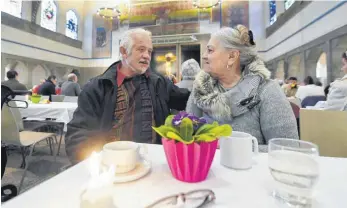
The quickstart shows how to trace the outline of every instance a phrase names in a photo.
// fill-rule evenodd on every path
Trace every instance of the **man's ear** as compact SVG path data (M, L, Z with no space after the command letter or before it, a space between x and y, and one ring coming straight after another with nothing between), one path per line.
M121 48L120 46L120 51L121 55L123 58L127 58L127 53L126 49L122 46Z

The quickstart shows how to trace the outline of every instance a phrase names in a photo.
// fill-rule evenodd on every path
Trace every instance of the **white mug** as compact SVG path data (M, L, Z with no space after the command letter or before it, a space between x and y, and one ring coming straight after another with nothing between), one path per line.
M254 153L257 154L258 152L258 142L256 138L247 133L241 132L233 131L231 136L227 137L221 137L220 142L221 165L235 169L248 169L252 167L252 161L253 153L252 149L254 149ZM254 148L252 147L254 143Z
M103 146L102 157L102 163L107 166L109 166L113 165L116 173L125 173L135 169L137 162L147 154L147 149L145 145L141 145L134 142L128 141L118 141L114 142L108 143ZM142 148L143 152L141 154L140 151Z

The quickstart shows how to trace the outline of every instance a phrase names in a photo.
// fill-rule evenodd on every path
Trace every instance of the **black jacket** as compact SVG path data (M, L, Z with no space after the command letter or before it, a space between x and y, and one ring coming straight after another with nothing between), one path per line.
M100 151L104 144L111 141L109 133L112 128L112 122L113 122L117 96L117 65L121 62L116 62L109 67L103 75L91 79L84 87L78 99L78 107L74 113L73 118L67 127L67 133L65 137L66 151L70 161L74 164L84 159L90 155L92 151ZM151 95L154 112L154 118L157 127L165 123L165 118L169 115L170 109L184 110L190 94L188 90L179 88L166 79L161 75L151 72L148 78L148 84ZM156 143L161 143L159 135Z
M14 79L10 79L6 81L3 81L1 84L6 86L10 88L12 90L25 90L23 91L27 90L26 86L18 81L19 80Z
M51 95L55 95L56 93L55 89L55 85L49 80L48 80L41 85L40 86L38 92L38 94L43 95L49 96L49 100L51 101Z

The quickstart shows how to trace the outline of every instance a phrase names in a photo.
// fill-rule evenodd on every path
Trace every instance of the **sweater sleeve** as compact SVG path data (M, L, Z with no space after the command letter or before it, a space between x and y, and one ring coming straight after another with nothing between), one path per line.
M78 96L80 95L81 91L80 85L77 83L75 83L75 95Z
M186 112L191 113L198 117L202 117L203 115L202 111L194 102L193 94L194 94L194 88L192 92L192 93L191 93L187 103L186 110Z
M268 141L273 138L284 138L299 139L297 125L295 117L293 111L289 102L281 91L280 86L273 81L269 81L264 87L260 95L261 100L260 107L260 122L262 133L264 137L266 144L268 144Z

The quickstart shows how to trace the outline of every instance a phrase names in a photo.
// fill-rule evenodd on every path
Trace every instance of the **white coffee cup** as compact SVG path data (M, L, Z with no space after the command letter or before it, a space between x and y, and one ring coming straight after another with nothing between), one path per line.
M148 151L145 145L142 145L134 142L128 141L115 141L117 142L112 142L104 145L102 153L102 163L107 166L114 166L116 174L117 173L125 173L135 169L137 162L142 158L140 157L144 158ZM142 153L139 152L142 150Z
M258 142L256 138L247 133L241 132L233 131L231 136L225 137L220 138L220 143L221 165L235 169L248 169L252 167L252 159L253 155L258 153ZM252 148L254 150L254 154L253 152ZM253 147L254 144L254 149Z

